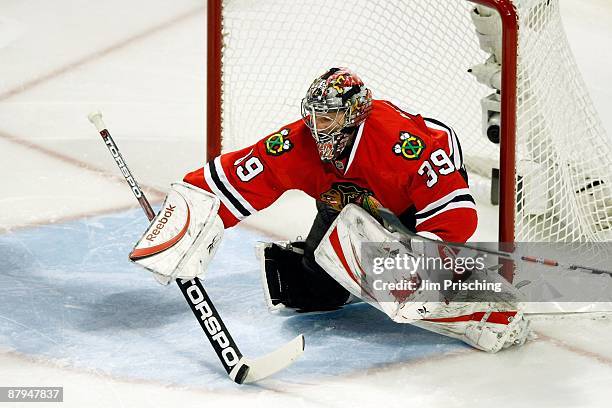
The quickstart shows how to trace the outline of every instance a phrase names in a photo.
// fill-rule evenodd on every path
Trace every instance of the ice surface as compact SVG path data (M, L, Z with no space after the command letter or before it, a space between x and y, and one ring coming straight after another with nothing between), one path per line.
M612 321L539 321L535 327L540 337L519 350L490 355L466 348L463 344L408 326L398 326L364 304L325 315L274 317L264 309L253 242L266 237L245 229L229 229L224 243L204 282L245 355L265 354L302 331L306 336L306 353L295 365L258 385L240 387L228 381L175 284L165 288L127 261L127 252L147 222L139 210L123 211L134 203L128 188L107 177L118 171L85 116L93 109L101 109L119 147L140 183L162 189L202 163L204 154L205 93L205 12L202 0L111 0L93 3L58 0L52 2L3 0L0 5L0 180L0 229L14 231L0 235L0 385L65 385L67 393L63 407L265 406L301 406L528 407L609 407L612 378ZM572 47L606 129L612 124L610 43L612 11L609 0L562 0L562 9ZM278 204L254 217L260 227L288 239L307 232L314 210L313 202L288 193ZM497 210L480 206L481 228L487 229ZM104 172L90 171L48 153L55 153L84 162Z
M140 209L126 212L14 232L0 237L0 250L4 259L0 281L0 343L19 352L61 361L67 365L126 378L152 380L167 384L184 385L204 385L211 388L232 387L216 357L175 284L164 287L157 284L149 273L128 261L127 254L147 224ZM227 230L224 241L203 282L243 353L255 357L269 352L300 333L306 336L306 353L291 368L276 375L277 379L289 382L320 382L327 376L333 378L392 363L397 363L455 351L466 347L460 342L407 325L396 324L375 309L364 304L351 306L331 313L283 317L269 313L264 303L254 245L267 237L242 228Z

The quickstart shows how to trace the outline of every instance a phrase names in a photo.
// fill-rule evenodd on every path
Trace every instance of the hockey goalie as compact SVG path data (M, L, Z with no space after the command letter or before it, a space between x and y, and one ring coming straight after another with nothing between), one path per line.
M152 271L160 282L166 283L175 278L191 278L202 274L218 245L224 228L232 227L250 215L270 205L286 190L299 189L315 199L318 212L308 235L304 241L268 243L259 248L265 299L270 310L277 313L331 311L360 299L381 310L397 323L408 323L461 340L478 349L493 352L524 343L529 331L528 321L524 319L513 287L495 272L476 271L460 274L453 270L425 267L411 271L408 279L413 286L405 290L371 290L373 272L361 266L377 252L382 256L390 245L399 244L400 252L409 257L430 256L446 259L460 256L456 251L445 251L442 242L466 242L474 232L477 224L476 204L469 192L459 139L452 128L437 120L406 112L388 101L372 99L371 92L357 75L346 68L332 68L312 82L301 104L301 118L241 150L220 155L201 168L186 175L183 182L174 185L162 209L130 255L131 259ZM478 279L483 274L499 283L502 289L497 296L480 299L463 290L441 291L433 297L424 295L422 282L450 280L457 282ZM376 215L380 205L394 213L406 228L424 238L442 241L440 246L422 245L414 239L387 231ZM372 251L367 256L360 248L374 242Z

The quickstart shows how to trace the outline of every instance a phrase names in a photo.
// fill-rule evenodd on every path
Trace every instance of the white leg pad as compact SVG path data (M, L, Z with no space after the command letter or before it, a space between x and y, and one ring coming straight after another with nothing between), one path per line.
M510 346L523 344L529 333L529 322L524 319L517 300L518 294L516 289L495 272L484 272L488 281L502 281L502 291L497 299L477 299L471 298L473 292L458 292L450 303L442 301L431 301L431 292L426 300L418 289L402 300L390 301L392 296L379 290L372 290L372 282L377 278L372 271L372 256L389 257L388 243L397 243L400 237L387 231L366 211L354 205L347 205L334 222L315 251L316 261L337 281L354 296L358 297L387 314L390 318L399 323L410 323L434 332L459 339L476 348L490 352L495 352ZM368 254L362 254L361 244L374 242L379 244ZM474 274L470 279L483 278ZM423 272L422 276L426 276L427 272Z

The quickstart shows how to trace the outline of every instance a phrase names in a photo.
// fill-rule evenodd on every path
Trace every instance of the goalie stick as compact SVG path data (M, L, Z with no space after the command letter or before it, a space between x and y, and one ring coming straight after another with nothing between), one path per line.
M491 249L481 248L468 244L442 242L446 246L453 248L465 248L496 256L500 258L514 262L521 262L534 263L571 270L582 270L589 273L596 274L607 274L612 276L612 271L592 267L583 265L563 263L553 259L542 258L529 255L516 255L510 252L496 251ZM386 208L379 206L377 209L378 214L382 220L385 227L391 232L397 232L420 240L437 244L442 243L439 241L421 236L411 231L403 225L396 215Z
M197 320L231 379L239 384L254 382L269 376L285 368L291 364L303 353L305 344L304 336L301 334L278 349L262 357L255 359L248 359L242 355L200 281L197 277L190 280L177 279L176 281ZM89 121L94 124L142 208L150 222L155 218L155 212L127 166L118 148L102 120L102 114L98 112L93 112L88 115Z

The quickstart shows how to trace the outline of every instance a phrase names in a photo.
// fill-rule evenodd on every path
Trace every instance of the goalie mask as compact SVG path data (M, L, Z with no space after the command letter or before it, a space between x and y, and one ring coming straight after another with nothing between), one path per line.
M363 123L371 110L372 100L371 92L359 77L346 68L332 68L324 74L316 79L310 86L305 97L302 101L301 110L303 120L310 130L312 135L316 142L321 160L327 162L337 159L345 149L354 133L356 127Z

